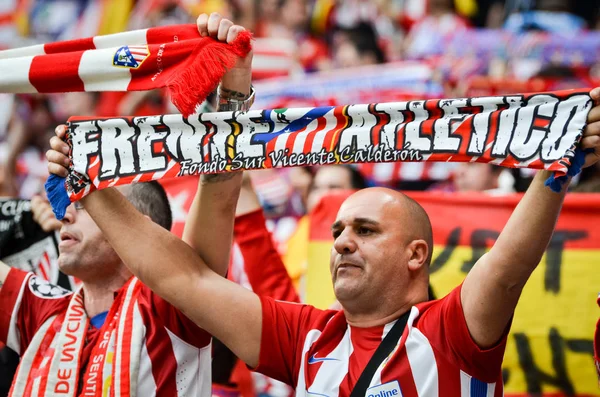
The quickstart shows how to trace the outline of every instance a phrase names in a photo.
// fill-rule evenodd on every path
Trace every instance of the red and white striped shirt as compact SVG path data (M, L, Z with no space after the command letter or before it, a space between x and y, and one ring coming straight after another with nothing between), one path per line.
M413 307L405 330L395 350L376 371L367 391L367 397L432 397L436 396L467 397L500 397L503 393L501 366L506 343L506 334L496 346L487 350L480 349L471 338L465 320L460 299L460 286L445 297L436 301L422 303ZM259 365L256 370L296 387L296 396L348 396L374 352L393 324L369 328L358 328L348 325L343 312L331 310L323 311L310 306L277 301L262 296L263 330Z
M142 319L144 330L144 345L141 351L139 370L137 382L137 396L196 396L209 397L211 392L211 336L197 326L183 314L143 285L139 295L137 308ZM47 323L66 311L72 293L61 288L53 286L32 274L13 268L10 272L0 291L0 340L22 356L37 332L47 328ZM85 374L93 347L100 341L100 332L90 325L87 335L87 343L83 348L80 367ZM46 348L53 344L49 343Z

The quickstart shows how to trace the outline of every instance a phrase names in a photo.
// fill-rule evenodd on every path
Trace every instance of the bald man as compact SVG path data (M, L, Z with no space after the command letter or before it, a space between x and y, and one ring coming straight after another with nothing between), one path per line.
M519 204L492 249L477 262L462 284L442 299L426 302L432 246L431 227L427 215L420 205L398 192L381 188L365 189L349 197L343 204L332 227L334 242L331 252L330 267L335 294L343 310L322 310L306 305L277 301L256 294L219 276L206 265L215 248L210 246L193 249L166 231L154 225L142 215L115 189L98 190L81 200L85 208L131 271L158 294L178 308L198 325L218 338L240 358L258 371L295 387L297 396L341 396L360 395L379 397L408 396L502 396L501 365L512 315L523 287L540 260L552 234L566 191L556 194L543 185L548 173L540 172ZM582 143L582 147L594 149L586 158L586 166L594 164L600 152L600 107L596 106L590 112ZM225 235L233 229L232 221L206 216L204 225L195 226ZM58 169L66 162L55 139L50 172ZM235 174L223 183L232 195L241 183L241 174ZM600 100L599 88L591 92L593 100ZM230 200L230 213L235 213L235 200Z

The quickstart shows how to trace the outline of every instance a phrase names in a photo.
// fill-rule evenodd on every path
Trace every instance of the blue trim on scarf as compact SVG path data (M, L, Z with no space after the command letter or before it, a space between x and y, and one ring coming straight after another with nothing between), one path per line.
M66 190L65 183L66 178L51 174L45 184L46 193L55 215L58 220L62 220L65 215L67 207L71 204L69 197Z

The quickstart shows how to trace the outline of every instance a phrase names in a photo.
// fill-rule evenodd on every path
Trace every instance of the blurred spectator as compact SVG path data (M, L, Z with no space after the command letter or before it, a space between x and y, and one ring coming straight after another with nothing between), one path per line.
M98 102L101 95L100 93L86 92L72 92L63 94L57 99L58 105L57 114L57 118L64 122L66 122L69 117L74 116L95 116Z
M275 25L278 23L281 5L284 0L264 0L256 2L258 17L254 30L255 35L259 37L268 37L274 29L276 29Z
M297 198L298 203L293 206L297 209L296 213L305 213L307 207L308 197L313 178L313 170L309 167L296 167L290 169L288 175L290 182L290 184Z
M195 19L190 15L198 15L199 13L190 14L184 6L188 2L180 2L176 0L146 0L142 1L137 1L131 12L128 24L128 30L148 28L154 26L163 26L173 24L191 23ZM223 9L218 11L223 13Z
M499 188L499 178L503 168L497 166L481 163L461 163L454 172L453 180L456 191L462 192L475 191L493 191Z
M42 39L44 41L55 41L65 37L68 33L69 28L77 24L77 20L83 15L90 2L89 0L82 1L76 0L39 0L32 3L29 13L29 30L30 34Z
M297 60L307 72L318 70L329 69L328 54L328 49L326 44L323 40L316 37L310 32L310 4L303 0L282 0L278 1L271 1L259 2L260 6L260 21L256 27L256 33L258 37L272 37L282 39L293 39L297 44Z
M364 178L360 172L354 167L346 165L332 165L320 167L316 173L308 195L307 206L309 213L324 195L333 191L340 190L358 190L366 187L366 183Z
M515 180L510 170L502 167L486 163L459 163L453 173L451 181L432 186L431 190L438 190L464 192L472 192L476 191L483 192L490 194L509 194L515 191L514 186Z
M406 56L412 58L420 58L426 55L437 54L442 50L439 46L443 43L442 38L447 35L466 29L468 25L467 21L456 13L453 0L429 0L429 8L426 16L422 19L418 21L411 27L404 46Z
M367 24L373 33L366 33L378 38L375 46L385 54L385 58L390 59L398 59L404 34L396 22L397 17L401 14L401 8L395 1L381 0L370 1L356 0L347 0L342 2L338 1L332 9L330 21L332 25L345 30L356 28Z
M53 112L51 98L46 96L18 95L7 127L6 140L0 144L0 188L2 195L14 197L19 196L27 198L41 191L43 187L43 183L47 175L43 154L48 148L47 144L56 123L56 118Z
M257 193L261 205L266 216L270 218L277 218L282 216L289 215L294 212L289 208L294 192L292 187L287 179L284 173L274 169L265 169L263 170L257 170L250 173L252 184Z
M48 142L54 131L54 127L57 123L53 107L53 98L46 96L23 96L21 102L19 100L15 115L19 121L24 122L24 132L28 139L28 143L44 152L48 147ZM19 133L15 129L15 133Z
M346 29L341 29L336 35L334 55L334 65L339 68L346 68L363 66L367 65L380 64L385 62L385 56L377 41L377 36L373 27L369 24L363 22L355 27Z
M91 36L99 34L107 34L119 32L125 29L134 0L37 0L35 1L17 1L16 7L19 29L22 33L26 33L36 39L36 41L46 42Z

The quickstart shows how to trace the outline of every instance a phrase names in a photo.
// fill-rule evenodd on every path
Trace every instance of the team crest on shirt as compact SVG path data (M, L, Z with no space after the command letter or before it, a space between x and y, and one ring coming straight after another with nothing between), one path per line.
M62 288L54 285L45 280L35 276L32 276L29 280L28 286L31 292L38 297L45 299L56 299L61 298L70 294L72 292Z
M401 390L398 381L393 381L371 387L367 390L366 397L402 397Z
M118 48L113 58L113 66L124 67L135 69L139 68L143 62L147 59L150 54L147 46L123 46Z

